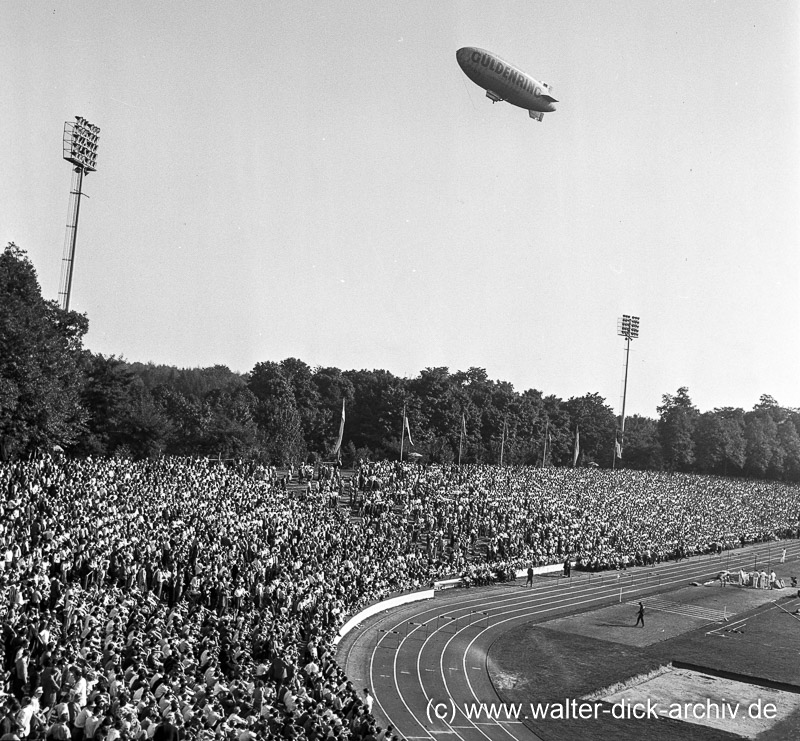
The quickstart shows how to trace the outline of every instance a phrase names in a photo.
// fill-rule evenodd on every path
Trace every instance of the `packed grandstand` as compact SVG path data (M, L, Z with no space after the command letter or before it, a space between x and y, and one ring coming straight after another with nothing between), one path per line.
M348 615L393 593L428 586L436 579L461 576L469 583L501 579L518 569L568 560L580 569L617 569L798 534L800 487L771 482L620 470L366 463L344 475L333 466L285 472L255 464L169 458L134 462L120 459L47 458L0 466L3 515L0 519L4 710L0 738L107 739L350 739L354 741L390 741L398 736L373 718L370 693L350 682L334 657L333 639Z

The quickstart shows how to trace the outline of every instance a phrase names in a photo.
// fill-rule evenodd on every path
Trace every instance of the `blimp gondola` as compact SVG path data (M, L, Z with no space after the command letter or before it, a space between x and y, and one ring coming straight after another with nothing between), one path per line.
M541 121L544 113L555 111L554 103L559 102L553 97L551 86L534 78L490 52L476 47L463 47L456 52L456 59L463 72L476 84L486 90L486 95L493 103L504 101L527 110L531 118Z

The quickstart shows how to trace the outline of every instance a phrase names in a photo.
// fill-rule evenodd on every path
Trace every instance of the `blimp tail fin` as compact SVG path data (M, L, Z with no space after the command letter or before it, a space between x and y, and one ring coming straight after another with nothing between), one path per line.
M542 93L541 97L550 102L559 102L553 95L553 89L551 85L543 81L542 85L547 92Z
M539 111L531 110L529 110L529 116L532 118L542 122L544 113Z

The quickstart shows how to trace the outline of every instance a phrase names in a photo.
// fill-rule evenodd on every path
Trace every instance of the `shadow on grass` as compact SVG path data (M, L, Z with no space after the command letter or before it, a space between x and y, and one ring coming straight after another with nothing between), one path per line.
M633 628L638 627L634 624L626 622L622 623L617 623L606 622L604 623L598 623L599 626L604 627L626 627Z

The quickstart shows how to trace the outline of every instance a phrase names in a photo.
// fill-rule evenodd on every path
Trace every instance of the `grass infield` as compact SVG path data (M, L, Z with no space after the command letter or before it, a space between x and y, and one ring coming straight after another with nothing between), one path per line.
M763 724L756 736L751 725L741 722L716 723L717 728L661 717L657 719L613 718L607 713L587 719L526 719L526 723L545 741L619 741L644 739L656 741L729 741L747 736L772 741L800 738L800 684L800 617L791 614L800 604L796 590L772 591L702 586L690 587L659 596L661 609L646 609L645 628L636 627L637 602L619 604L538 624L528 624L501 636L490 649L487 666L496 689L504 703L558 703L616 695L603 706L610 709L627 687L637 702L650 696L645 678L671 664L693 669L694 685L688 691L675 674L675 688L668 703L663 693L656 698L664 710L673 702L718 702L720 688L727 701L742 703L741 712L761 696L777 697L777 720ZM729 622L714 622L694 616L699 610L722 611L724 602ZM670 682L669 672L658 679L661 686Z

